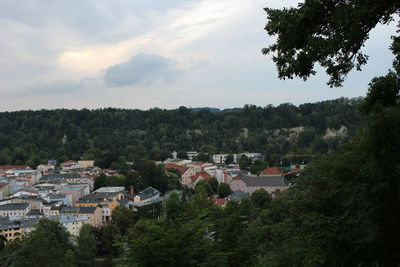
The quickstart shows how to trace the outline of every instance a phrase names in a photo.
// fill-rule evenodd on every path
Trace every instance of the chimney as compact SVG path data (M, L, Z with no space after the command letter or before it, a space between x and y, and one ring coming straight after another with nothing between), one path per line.
M134 186L130 186L130 195L133 197L135 194L134 190Z

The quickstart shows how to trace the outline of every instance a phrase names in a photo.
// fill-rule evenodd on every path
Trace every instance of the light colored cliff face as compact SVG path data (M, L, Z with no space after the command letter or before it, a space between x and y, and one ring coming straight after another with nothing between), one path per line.
M322 137L325 139L333 138L338 137L344 137L348 135L348 130L346 126L342 125L340 129L337 130L328 128L326 131L325 135Z

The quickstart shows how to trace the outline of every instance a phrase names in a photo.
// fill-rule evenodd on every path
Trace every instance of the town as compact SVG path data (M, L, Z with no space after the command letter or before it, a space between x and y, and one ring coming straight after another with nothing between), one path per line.
M25 165L6 165L0 166L0 234L9 242L28 234L35 229L35 225L42 218L47 218L59 222L64 226L71 236L78 236L84 223L96 227L112 222L113 210L118 206L126 207L146 217L158 218L163 215L163 203L172 192L182 194L182 190L172 190L162 193L156 188L150 186L136 193L134 183L127 188L123 186L113 186L94 188L96 179L101 175L114 177L119 175L117 170L103 169L95 166L95 161L91 160L66 161L59 164L54 160L49 160L47 164L39 164L35 170ZM195 161L191 160L199 154L195 151L191 151L187 153L187 159L179 159L176 152L172 153L171 157L162 162L155 162L162 165L165 171L171 170L179 173L179 181L182 189L191 190L201 181L215 180L220 187L226 186L228 191L210 196L211 201L216 205L224 206L227 201L239 201L250 196L254 191L262 189L272 195L289 187L288 175L299 176L304 165L285 169L285 173L281 169L274 167L267 167L257 175L241 169L238 161L244 158L251 163L266 158L260 153L216 154L212 156L213 163Z

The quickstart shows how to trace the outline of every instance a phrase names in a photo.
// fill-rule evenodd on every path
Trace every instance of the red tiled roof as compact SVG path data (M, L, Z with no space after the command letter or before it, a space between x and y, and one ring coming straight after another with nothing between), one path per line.
M69 160L63 163L64 164L71 164L76 163L72 160Z
M212 198L212 202L216 205L222 205L226 203L227 201L226 199L218 198Z
M187 167L172 163L167 163L164 167L164 169L178 169L181 173L182 174L189 169Z
M192 182L194 182L200 177L204 179L204 180L208 180L212 178L210 174L209 175L206 171L203 171L199 172L192 176L191 177Z
M271 168L267 168L261 172L261 175L278 175L283 173L278 169L274 167L269 167Z
M0 165L0 170L10 170L15 169L20 170L24 170L29 168L29 166L25 165Z
M28 193L38 194L39 192L39 191L27 189L22 189L19 191L30 192Z

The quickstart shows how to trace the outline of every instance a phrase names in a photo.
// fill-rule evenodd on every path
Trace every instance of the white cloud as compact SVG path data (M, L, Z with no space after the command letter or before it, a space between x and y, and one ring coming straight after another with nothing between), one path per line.
M30 0L21 4L13 0L2 0L0 6L0 108L4 110L26 108L87 107L91 108L108 106L138 108L162 107L171 108L181 105L227 107L252 103L262 105L291 101L295 103L343 96L355 96L365 94L367 82L380 70L384 73L390 65L391 55L385 48L383 53L381 40L394 33L394 28L379 27L364 50L371 55L371 60L363 72L350 75L342 89L329 89L326 85L327 77L321 72L306 83L296 79L292 81L281 81L277 79L277 72L270 58L261 54L261 49L273 40L263 29L267 19L262 8L267 5L275 8L297 5L298 1L280 0L263 1L259 0L240 1L236 0L157 0L153 1L123 0L104 1ZM158 63L142 69L134 58L140 53L158 56ZM179 79L167 78L179 75Z

